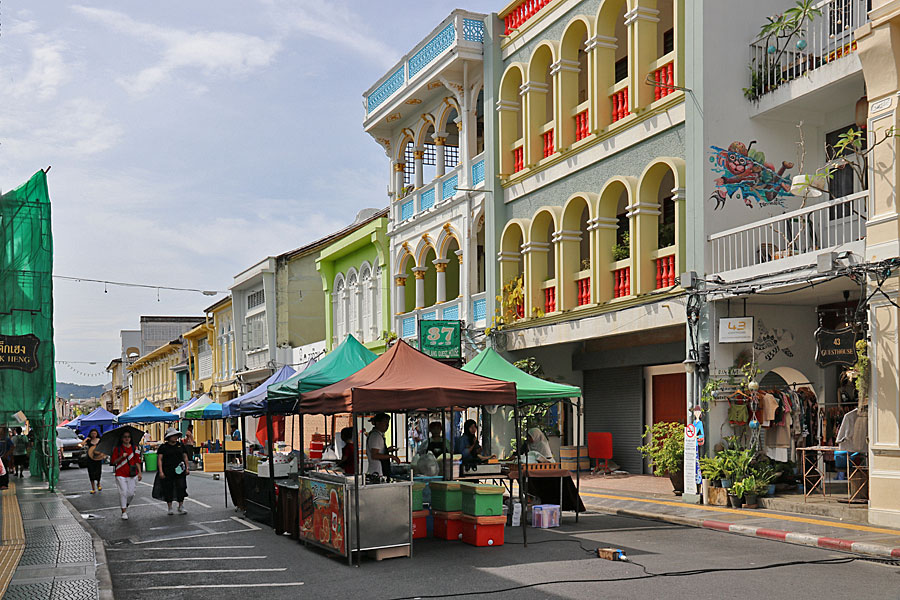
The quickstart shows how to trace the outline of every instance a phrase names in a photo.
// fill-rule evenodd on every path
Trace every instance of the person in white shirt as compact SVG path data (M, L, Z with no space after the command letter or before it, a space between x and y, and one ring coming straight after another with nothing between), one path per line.
M390 477L390 465L391 461L399 463L400 459L391 453L396 452L397 448L393 446L387 447L384 435L388 428L390 417L385 413L377 413L370 420L374 428L369 432L366 443L366 451L368 459L368 474Z

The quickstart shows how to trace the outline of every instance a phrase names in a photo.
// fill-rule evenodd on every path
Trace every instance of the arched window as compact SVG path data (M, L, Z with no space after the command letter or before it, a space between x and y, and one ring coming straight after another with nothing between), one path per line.
M473 156L481 153L484 151L485 142L484 133L484 91L482 88L477 96L476 105L475 134L475 147L472 153Z
M628 8L626 0L608 0L602 4L597 19L597 39L599 43L595 46L597 83L598 104L599 108L597 123L599 127L604 127L629 115L631 103L630 92L628 84L629 65L628 48L628 28L625 23L625 14Z
M445 258L449 260L446 266L445 281L445 300L450 301L455 300L461 293L460 285L461 281L460 256L457 253L460 249L458 242L454 236L449 242L446 249Z
M345 307L343 298L345 286L343 277L340 274L336 280L332 294L333 328L334 335L333 343L338 344L342 342L345 336L344 317L344 309Z
M571 23L564 33L560 49L559 65L561 114L560 119L561 128L559 146L568 147L589 135L591 131L589 115L590 109L588 82L588 56L585 50L585 46L588 36L588 25L580 19Z
M500 99L497 105L499 113L500 163L500 173L507 176L524 169L524 103L520 91L523 81L523 72L519 66L513 65L505 72L500 85Z
M501 299L500 310L502 318L508 322L523 318L525 313L525 305L524 298L511 298L511 292L518 280L523 274L523 261L522 248L525 238L525 233L522 224L516 220L507 224L501 237L499 260L500 264L500 275L502 287L500 293ZM523 288L527 290L528 283L523 281Z
M554 103L553 80L551 69L554 59L550 45L543 44L533 53L529 65L527 88L528 92L528 135L530 146L528 153L528 163L535 164L544 158L551 156L555 151L556 145L554 139Z
M372 277L371 270L368 264L364 264L361 268L360 275L360 291L362 311L362 315L360 327L361 337L361 341L372 341L373 337L373 300L371 291Z
M351 334L357 337L360 337L359 316L359 292L357 272L352 271L348 274L347 281L347 292L348 312L347 333Z
M458 124L456 122L459 116L455 109L448 114L444 127L444 131L447 135L445 142L445 171L449 171L455 168L459 163L460 159L459 155L460 139L460 133Z

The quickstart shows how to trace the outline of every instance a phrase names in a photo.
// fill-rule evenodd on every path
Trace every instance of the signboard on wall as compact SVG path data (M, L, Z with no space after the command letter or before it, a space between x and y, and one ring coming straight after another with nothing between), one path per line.
M719 343L746 343L753 342L754 338L754 317L740 317L738 318L721 318L719 321Z
M851 326L837 330L829 330L820 328L815 332L816 346L816 363L822 368L833 365L844 365L851 366L857 363L856 347L857 333Z
M38 337L32 334L17 336L0 335L0 369L14 369L30 373L35 371L38 367L37 350L40 343Z
M458 360L462 359L461 346L461 322L457 320L420 320L419 325L419 334L418 338L420 351L433 358L443 360Z
M698 493L697 489L696 472L698 465L697 431L692 423L685 426L684 439L684 460L683 465L684 477L684 493L694 495Z

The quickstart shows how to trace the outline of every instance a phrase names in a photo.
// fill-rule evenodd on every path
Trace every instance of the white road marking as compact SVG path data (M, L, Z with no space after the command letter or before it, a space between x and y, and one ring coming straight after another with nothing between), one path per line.
M200 550L223 549L252 549L256 547L252 545L234 545L230 546L204 546L180 547L143 548L142 551L160 551L183 550ZM108 548L106 552L113 551L134 551L132 548Z
M287 587L304 585L304 582L292 582L290 583L239 583L219 584L197 585L154 586L138 588L130 588L126 591L161 590L194 589L240 588L273 587Z
M168 525L164 526L150 527L149 530L153 530L178 529L183 529L182 523L177 525ZM230 522L230 519L223 519L221 520L216 520L200 522L189 522L189 525L200 526L205 524L214 523L219 523ZM212 531L208 528L200 527L207 531Z
M231 519L244 525L249 528L253 530L260 530L261 528L245 520L238 517L232 516Z
M264 559L268 557L264 555L259 556L235 556L213 557L161 557L137 559L118 560L113 562L144 562L167 561L200 561L223 560Z
M287 568L261 568L259 569L207 569L185 570L157 571L135 572L128 572L127 575L161 575L184 574L207 573L205 574L218 573L237 573L246 572L250 573L261 572L282 572L287 570Z
M145 482L141 481L137 482L142 485L148 486L149 487L153 487L152 484Z
M261 528L254 525L244 520L237 517L231 517L231 519L244 525L248 529L219 532L213 532L163 538L158 538L147 540L137 540L131 538L131 542L136 545L154 543L165 543L170 541L218 535L230 535L230 534L260 530Z
M113 506L111 507L107 507L90 509L90 512L93 512L107 510L121 510L120 506ZM140 504L133 504L128 507L129 509L140 506L152 506L157 504L155 503L144 503Z
M201 502L189 497L186 497L185 500L193 502L208 509L209 509L213 508L211 506Z

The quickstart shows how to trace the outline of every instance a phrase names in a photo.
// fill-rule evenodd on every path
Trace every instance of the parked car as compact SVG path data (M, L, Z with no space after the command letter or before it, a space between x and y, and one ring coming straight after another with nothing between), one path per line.
M71 464L75 464L80 467L86 465L87 458L85 449L82 445L82 439L72 430L66 427L57 427L57 445L59 456L59 460L61 468L65 468Z

